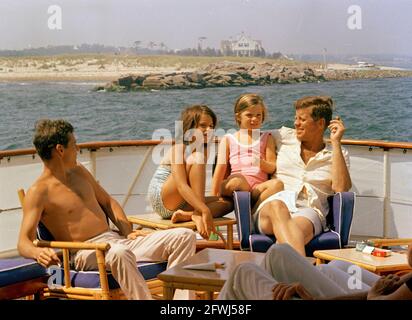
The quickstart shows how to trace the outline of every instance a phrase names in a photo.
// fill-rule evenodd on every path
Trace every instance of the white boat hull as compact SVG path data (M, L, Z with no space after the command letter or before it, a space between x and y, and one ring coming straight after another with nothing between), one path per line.
M412 237L412 144L407 144L397 147L385 148L379 147L379 143L372 147L373 143L366 145L349 143L344 146L348 149L350 156L350 171L353 183L352 191L356 192L357 196L352 231L352 235L378 237ZM102 143L96 147L83 144L79 159L92 173L103 187L117 200L121 203L128 215L142 214L152 211L147 198L147 190L149 182L157 165L152 159L152 155L160 152L155 142L146 142L146 145L135 141L135 146L124 146L125 143ZM40 174L42 169L42 164L38 156L31 151L26 151L21 155L15 155L19 152L2 152L0 156L0 257L16 255L16 244L22 216L21 208L16 191L20 188L27 189ZM208 180L206 190L210 190L212 166L208 165Z

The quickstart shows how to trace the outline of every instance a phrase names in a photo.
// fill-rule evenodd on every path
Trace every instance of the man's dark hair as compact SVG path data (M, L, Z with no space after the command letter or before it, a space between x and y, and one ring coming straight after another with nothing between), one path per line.
M325 128L328 127L332 118L333 108L334 104L330 96L307 96L297 100L294 104L296 110L311 107L313 106L312 113L311 115L314 120L318 120L324 117L325 121Z
M46 160L51 160L52 151L58 143L65 147L67 147L69 140L69 134L74 132L73 126L68 122L61 119L57 120L43 119L36 122L35 127L35 131L33 141L35 148L41 159Z

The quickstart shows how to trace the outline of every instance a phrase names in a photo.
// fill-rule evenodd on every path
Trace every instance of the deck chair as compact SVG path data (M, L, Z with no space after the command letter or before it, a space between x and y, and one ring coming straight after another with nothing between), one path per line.
M337 249L342 248L347 245L349 238L353 215L355 196L354 192L339 192L328 198L329 206L330 210L327 216L327 225L329 230L322 233L312 239L305 247L307 256L313 256L313 252L316 250ZM237 221L238 234L240 242L241 250L248 250L256 252L266 252L272 244L276 242L276 237L254 233L252 225L251 214L251 197L250 192L238 191L234 191L234 210Z
M41 299L43 296L43 291L47 286L47 282L49 275L46 269L32 259L27 259L20 257L16 258L6 259L0 259L0 300L6 300L17 299L25 297L28 298Z
M14 258L12 259L0 259L0 300L8 300L26 297L33 297L36 299L41 299L43 290L47 287L47 280L49 276L46 269L44 268L35 261L31 259L19 258Z
M48 286L43 289L42 296L47 299L48 297L72 299L93 300L125 299L125 297L118 284L110 272L105 270L105 252L110 249L110 244L106 243L91 243L54 241L53 237L44 225L40 222L37 229L37 239L33 243L39 247L47 247L55 249L60 249L63 260L62 268L54 266L49 269L50 276L48 279ZM146 281L150 291L155 299L160 299L159 295L162 291L162 282L156 278L158 274L166 270L167 262L137 262L136 266L143 276ZM69 250L76 249L95 250L98 264L98 270L94 271L77 271L70 267ZM23 203L25 194L23 189L18 189L19 201Z

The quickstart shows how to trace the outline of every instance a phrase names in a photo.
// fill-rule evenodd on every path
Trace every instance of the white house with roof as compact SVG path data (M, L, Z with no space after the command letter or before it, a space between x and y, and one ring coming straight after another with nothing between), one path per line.
M235 40L229 39L231 40L221 40L221 50L224 55L247 56L258 56L264 54L265 51L262 45L262 40L254 40L242 32Z

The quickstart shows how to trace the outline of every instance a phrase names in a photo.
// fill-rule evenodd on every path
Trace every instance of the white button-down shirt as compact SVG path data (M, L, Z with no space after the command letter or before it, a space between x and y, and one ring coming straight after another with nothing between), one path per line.
M313 208L318 214L321 220L323 228L326 229L326 216L329 212L329 208L327 198L329 195L333 195L332 184L332 148L330 144L326 144L325 148L319 152L305 164L301 157L301 143L296 137L295 129L284 127L271 132L276 141L277 149L277 162L276 177L284 183L285 190L295 191L298 199L297 205ZM347 150L342 148L343 155L349 170L349 159ZM306 188L306 195L303 188Z

